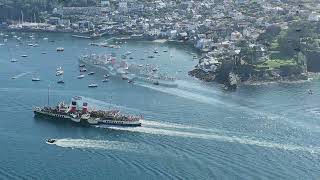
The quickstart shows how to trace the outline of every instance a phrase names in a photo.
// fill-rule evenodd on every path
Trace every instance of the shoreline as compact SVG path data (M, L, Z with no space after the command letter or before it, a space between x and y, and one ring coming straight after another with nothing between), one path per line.
M240 87L241 85L252 86L257 86L273 84L295 84L304 83L316 80L316 79L320 79L320 73L316 73L308 72L308 79L306 80L300 79L302 80L286 80L264 81L244 81L240 83ZM202 55L203 53L198 49L193 46L192 43L183 41L173 40L162 38L157 39L157 38L152 40L144 37L143 36L139 38L132 38L129 36L130 38L126 39L122 39L124 40L133 41L144 41L152 43L158 43L162 44L165 43L177 45L187 45L199 54ZM47 33L60 34L58 33L65 34L69 34L70 36L76 35L74 34L88 35L88 33L75 32L71 31L57 31L33 29L18 29L0 28L0 30L8 32L16 32L37 33ZM188 75L197 79L204 82L217 82L218 84L222 84L210 78L206 80L206 78L197 77L189 73L188 74ZM95 40L99 40L99 39L104 37L105 36L111 36L108 34L103 34L105 35L93 38L87 38L85 39ZM122 37L129 37L127 36L129 35L120 35L120 34L113 37L114 38L118 38L120 41ZM81 37L76 37L74 36L75 38L82 39ZM196 69L192 69L188 72L195 70Z

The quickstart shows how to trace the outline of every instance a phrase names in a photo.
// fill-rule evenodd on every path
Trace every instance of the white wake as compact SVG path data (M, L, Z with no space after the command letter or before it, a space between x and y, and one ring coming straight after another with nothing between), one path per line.
M112 141L102 140L79 139L75 139L65 138L63 139L56 139L58 140L54 143L53 144L57 146L67 148L86 149L98 149L111 150L130 151L135 151L137 148L136 144L127 142Z

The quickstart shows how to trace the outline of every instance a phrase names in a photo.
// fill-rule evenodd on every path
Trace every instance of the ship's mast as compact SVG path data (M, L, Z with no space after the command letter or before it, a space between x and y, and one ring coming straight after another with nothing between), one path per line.
M50 106L49 101L49 95L50 85L48 85L47 99L47 103L49 107Z
M109 108L109 110L111 110L111 106L112 98L112 94L110 97Z

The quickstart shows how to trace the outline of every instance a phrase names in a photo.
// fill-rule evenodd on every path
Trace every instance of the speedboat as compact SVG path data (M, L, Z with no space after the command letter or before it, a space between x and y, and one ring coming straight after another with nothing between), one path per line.
M88 75L94 75L96 73L94 72L89 72Z
M80 74L80 75L76 77L79 79L81 79L85 77L85 75L84 74Z
M81 71L79 72L86 72L88 70L84 68L83 68L79 70Z
M31 79L33 80L31 81L40 81L40 78L35 77Z
M60 76L64 74L64 72L62 68L63 67L58 67L56 70L56 76Z
M64 48L63 47L59 47L55 50L58 52L63 52L64 50Z
M107 79L103 79L102 82L108 82L110 80L106 78Z
M12 62L17 62L17 59L13 58L9 61Z
M56 142L58 140L54 139L47 139L46 142L52 144Z
M88 85L89 88L94 88L98 87L98 84L93 83L93 84Z
M122 80L127 80L130 79L126 76L122 76Z
M62 84L66 83L62 80L57 81L58 84Z
M85 64L80 64L79 66L80 68L85 67Z

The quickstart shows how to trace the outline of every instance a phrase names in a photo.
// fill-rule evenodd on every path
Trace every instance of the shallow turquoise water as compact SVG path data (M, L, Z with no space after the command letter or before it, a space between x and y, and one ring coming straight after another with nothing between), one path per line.
M0 179L209 179L315 179L320 176L319 157L320 151L319 138L320 126L319 117L320 83L316 81L294 84L276 84L257 86L243 86L236 92L230 93L222 91L219 85L200 82L187 76L187 72L196 64L192 57L193 50L184 46L145 42L127 42L119 50L88 46L89 40L75 39L66 34L36 34L33 41L28 34L16 34L23 37L21 45L10 35L6 44L0 47L0 155ZM127 51L132 51L133 62L141 63L158 64L161 70L178 77L178 88L167 88L144 84L132 85L122 81L101 82L102 78L98 74L81 80L76 78L79 73L77 56L87 53L115 53L119 56ZM112 95L111 106L125 112L144 115L143 127L136 128L84 127L64 122L34 118L31 110L33 105L43 105L47 103L47 88L50 83L50 105L62 100L69 101L73 95L83 96L93 108L109 108ZM65 71L64 79L66 84L61 86L56 83L55 69L61 65ZM161 54L152 60L145 57L156 47ZM48 145L43 140L47 138L59 138L57 145ZM90 89L86 86L94 81L100 85L97 89ZM41 82L31 82L32 75L40 76ZM60 46L65 48L64 53L57 53L56 48ZM39 47L29 47L27 43L39 43ZM305 92L309 89L313 89L315 93L311 96ZM19 61L15 63L9 62L13 56ZM27 59L19 56L23 54L28 54ZM42 37L48 37L50 41L44 41ZM166 53L161 51L166 49L170 50ZM141 61L141 56L148 60ZM10 78L19 75L17 79ZM41 54L44 50L48 54Z

